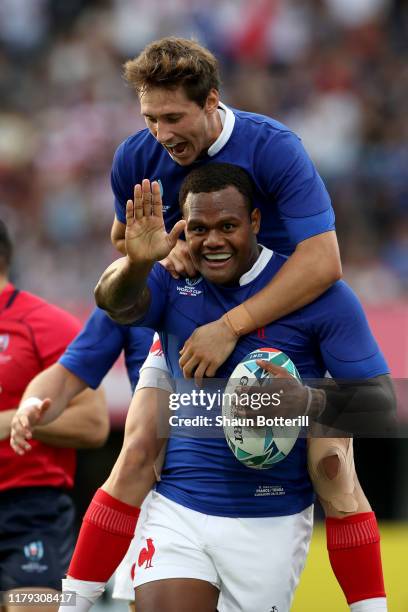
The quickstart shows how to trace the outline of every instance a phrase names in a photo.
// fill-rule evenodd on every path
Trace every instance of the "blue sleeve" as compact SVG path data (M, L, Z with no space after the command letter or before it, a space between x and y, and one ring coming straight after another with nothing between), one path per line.
M325 366L333 378L344 379L365 379L389 373L389 368L372 333L360 302L354 292L344 282L340 281L321 298L314 303L320 305L316 312L315 325L321 352Z
M124 348L125 356L125 362L128 375L131 385L133 391L139 379L139 372L141 367L146 359L152 344L154 331L148 328L143 328L129 326L127 329L127 337L126 344Z
M165 314L169 301L169 285L171 277L162 265L156 263L153 267L150 273L147 281L147 285L150 291L151 297L149 308L145 315L140 319L134 322L133 325L151 328L157 331L161 331L163 325Z
M126 328L112 321L103 310L96 308L87 321L83 329L68 347L58 362L88 384L88 386L94 389L98 387L107 373L115 362L123 349L126 337L125 332Z
M320 176L298 137L290 131L279 131L269 138L261 149L260 165L263 169L268 192L272 195L277 205L280 217L283 222L292 243L296 244L315 235L335 229L335 218L329 195Z
M126 222L126 203L128 199L133 199L133 189L132 180L126 156L126 149L127 141L124 141L117 149L114 156L111 172L111 185L114 196L114 203L116 218L125 225Z

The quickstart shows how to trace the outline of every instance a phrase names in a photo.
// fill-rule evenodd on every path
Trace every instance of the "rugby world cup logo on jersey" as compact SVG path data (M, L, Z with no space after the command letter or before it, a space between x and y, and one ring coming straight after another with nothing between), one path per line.
M9 334L0 334L0 363L5 363L11 360L13 356L9 355L3 355L3 354L7 349L9 345L10 339L10 338Z
M182 286L178 285L177 290L181 296L182 295L193 297L200 295L202 292L202 290L195 288L203 281L203 277L199 276L194 278L187 278L183 279L184 285Z
M161 180L159 179L152 179L152 182L155 181L159 184L160 189L160 193L162 200L163 200L164 192L163 186ZM163 215L169 211L170 207L170 205L165 205L164 202L162 204Z
M48 565L41 564L40 561L44 555L44 547L42 541L34 541L24 546L23 551L27 562L21 566L24 571L29 572L42 573L48 569Z

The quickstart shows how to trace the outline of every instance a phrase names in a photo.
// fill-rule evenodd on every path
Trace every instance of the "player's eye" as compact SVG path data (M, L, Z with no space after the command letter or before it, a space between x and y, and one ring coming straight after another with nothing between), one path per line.
M169 123L173 124L178 122L181 118L181 115L171 115L173 116L168 116L167 119L168 123Z
M225 223L223 226L224 231L228 231L227 232L234 230L236 226L232 223Z
M150 123L155 123L158 121L155 118L147 115L145 115L145 119Z
M205 233L206 229L204 226L196 226L192 228L191 227L191 231L195 234L196 234L200 235Z

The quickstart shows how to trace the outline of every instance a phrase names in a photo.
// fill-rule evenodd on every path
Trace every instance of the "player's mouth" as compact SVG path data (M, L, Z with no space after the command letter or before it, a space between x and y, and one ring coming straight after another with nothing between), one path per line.
M172 157L178 158L182 159L185 155L187 150L188 145L188 141L184 141L174 144L169 144L165 145L166 150L167 150Z
M232 257L232 253L221 252L217 253L208 253L202 254L202 259L204 259L207 266L213 269L217 269L222 268L230 261Z

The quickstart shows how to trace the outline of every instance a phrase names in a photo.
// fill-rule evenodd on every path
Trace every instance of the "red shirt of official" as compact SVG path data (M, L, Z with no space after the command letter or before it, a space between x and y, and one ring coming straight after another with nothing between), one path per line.
M32 294L24 291L17 291L10 282L0 294L0 411L18 408L21 397L28 384L37 374L57 361L67 346L77 334L80 328L79 322L70 314ZM18 456L10 447L9 439L0 440L0 492L16 487L41 486L72 487L75 468L76 457L75 450L49 446L37 440L30 440L32 450L22 456Z

